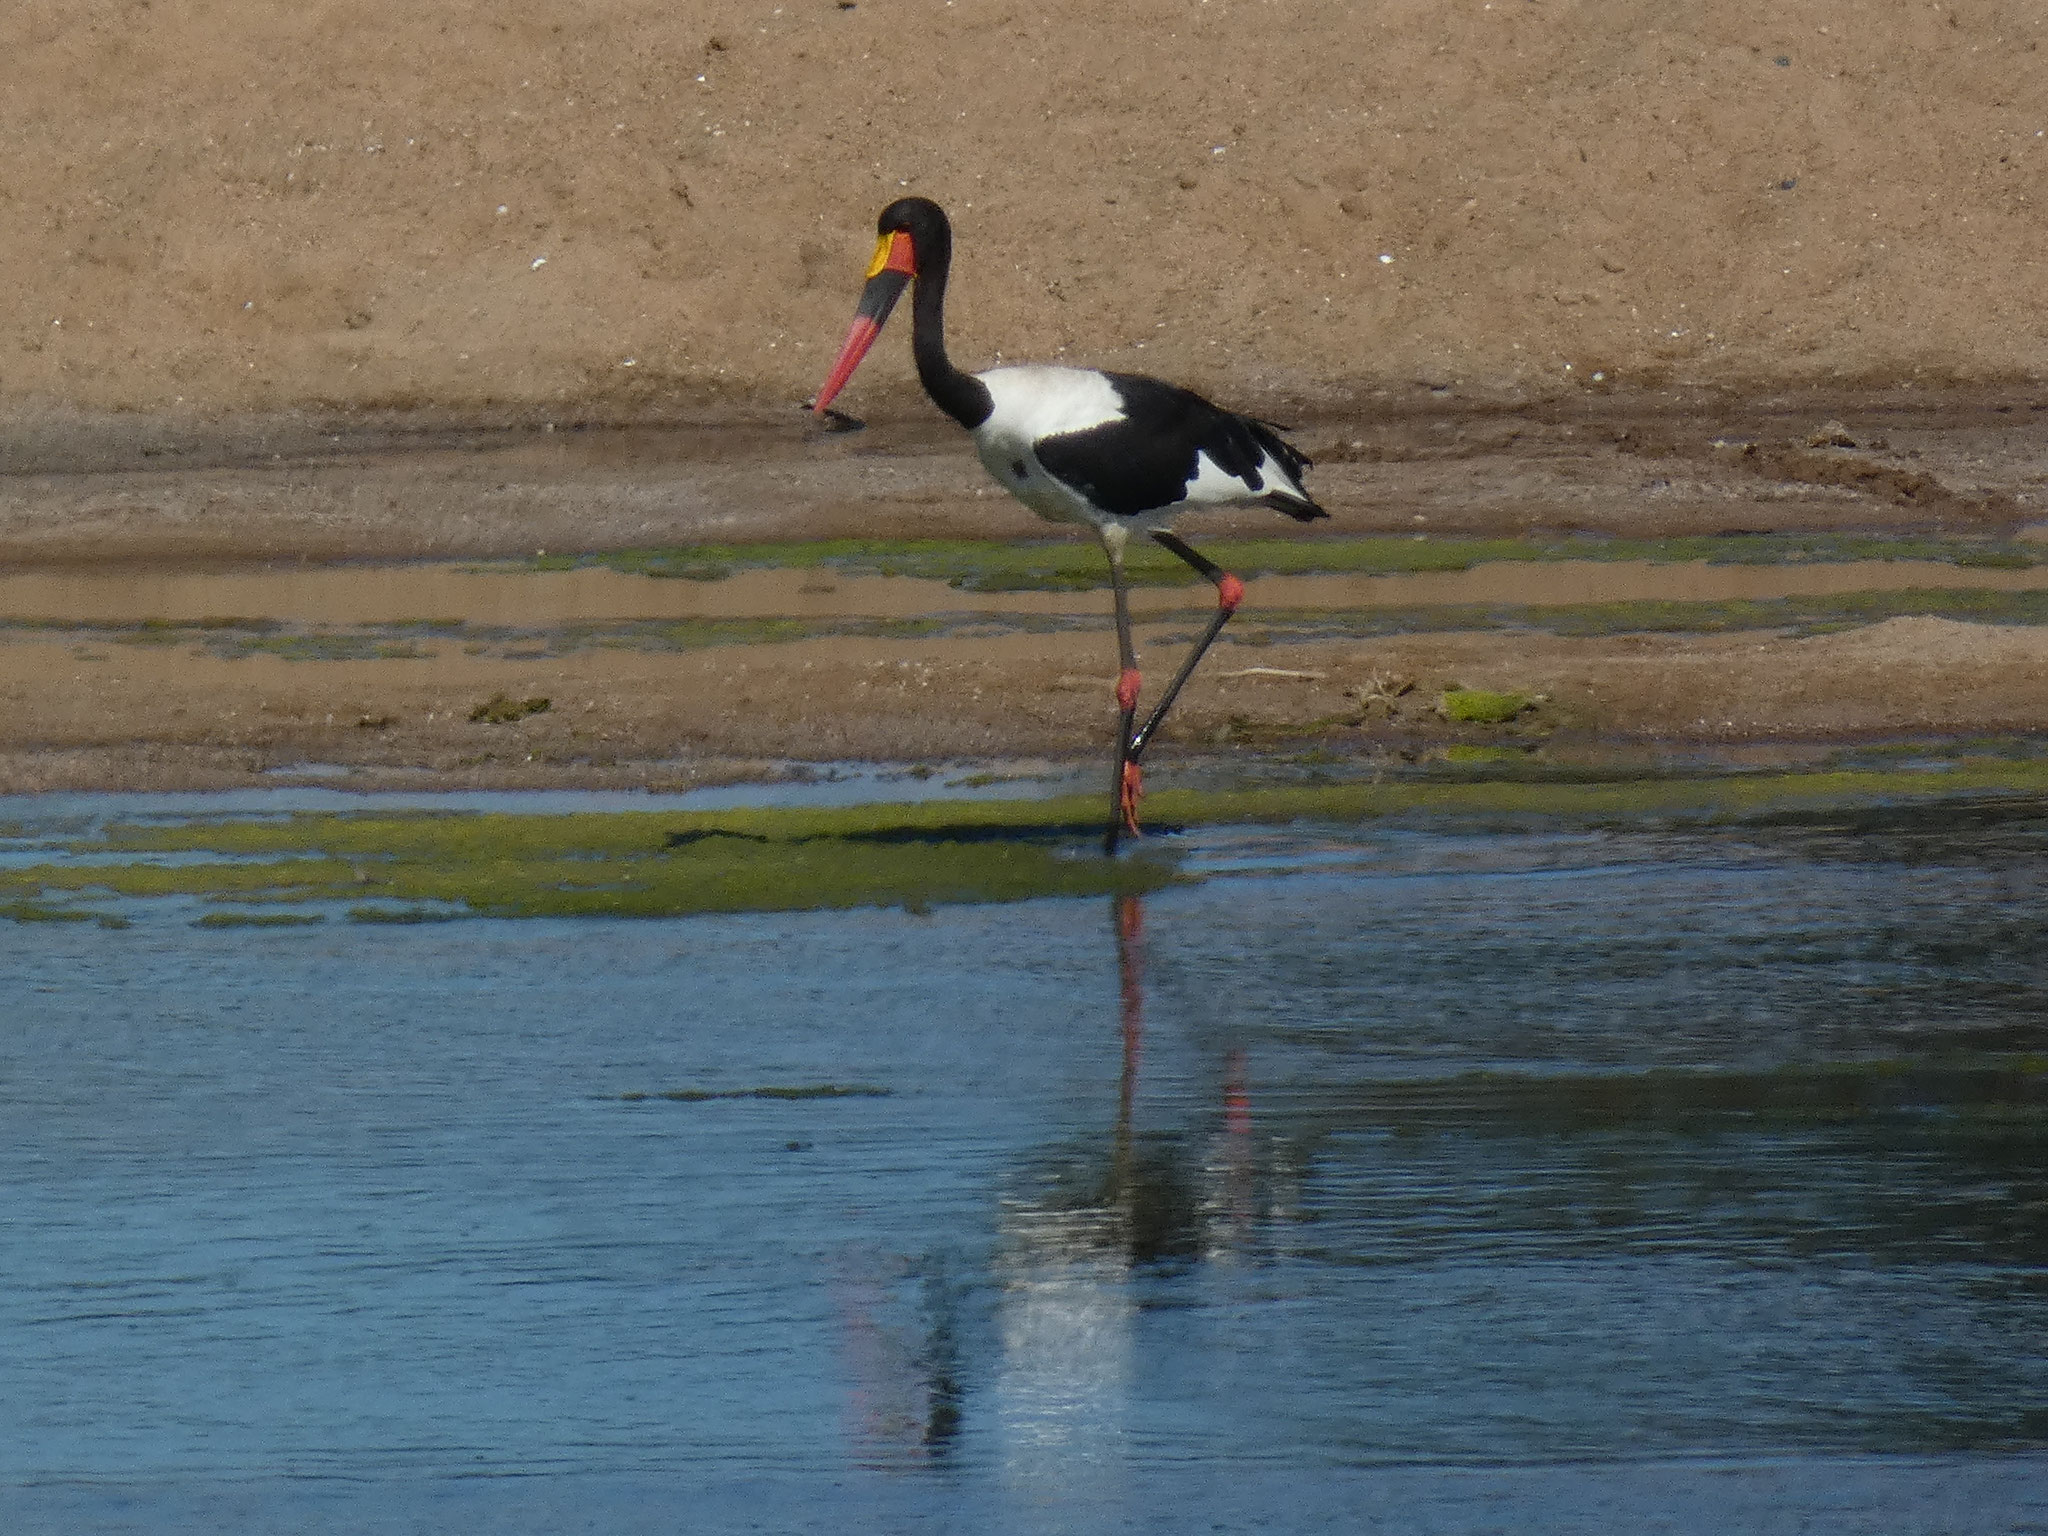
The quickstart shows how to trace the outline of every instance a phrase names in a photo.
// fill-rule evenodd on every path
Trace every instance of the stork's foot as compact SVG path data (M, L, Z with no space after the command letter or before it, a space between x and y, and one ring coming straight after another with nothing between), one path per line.
M1118 795L1118 814L1125 832L1134 838L1141 835L1138 817L1138 808L1142 793L1142 770L1136 761L1126 761L1123 765Z

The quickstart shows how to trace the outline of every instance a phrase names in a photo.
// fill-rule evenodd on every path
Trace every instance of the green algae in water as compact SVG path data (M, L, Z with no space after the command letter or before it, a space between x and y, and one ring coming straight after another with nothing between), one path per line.
M1572 537L1542 538L1450 538L1383 535L1308 539L1221 539L1203 542L1213 559L1239 574L1408 574L1460 571L1491 562L1644 561L1660 563L1792 564L1908 560L2015 570L2048 562L2048 548L2009 541L1815 534L1763 534L1639 539ZM850 575L902 576L941 581L971 591L1082 590L1107 586L1107 569L1092 541L836 540L789 544L707 545L635 549L537 558L521 565L536 571L596 566L653 577L716 581L743 569L836 569ZM1181 585L1199 580L1179 561L1147 541L1135 541L1127 558L1127 573L1135 585Z
M1073 836L989 836L986 825L953 832L931 817L904 832L903 806L790 824L769 818L767 834L711 818L645 813L539 816L452 814L296 817L274 822L231 822L114 828L105 839L73 845L73 851L156 853L201 849L251 863L46 865L0 873L0 897L14 890L24 899L94 883L129 896L185 894L238 902L348 900L357 921L429 920L423 914L666 917L695 913L891 906L920 910L942 905L1152 890L1178 877L1164 857L1113 861L1075 855ZM395 909L422 915L386 917Z
M244 928L284 928L310 926L324 922L324 915L315 913L262 913L214 912L197 919L192 926L209 929Z
M1245 646L1458 631L1529 630L1577 637L1648 633L1724 633L1774 629L1806 637L1871 624L1893 617L1930 615L1978 623L2048 625L2048 592L1958 588L1882 590L1753 600L1697 601L1646 599L1577 604L1448 603L1307 610L1260 608L1258 628L1225 631L1224 644ZM970 605L961 611L902 618L711 618L574 622L540 629L446 623L433 630L442 639L459 640L465 653L527 659L590 650L686 652L717 647L775 645L838 637L889 640L1027 633L1094 632L1108 627L1108 613L1008 614L974 612ZM108 634L116 642L157 645L196 640L204 652L227 659L261 653L304 662L426 658L434 653L405 635L418 632L411 624L363 626L303 633L140 630ZM477 719L495 724L515 720L528 701L486 701ZM1234 561L1230 550L1215 551L1254 574L1291 563ZM1039 589L1080 589L1098 584L1078 579L1034 583ZM1155 585L1188 585L1178 572L1160 569ZM995 582L962 582L975 590L1010 590ZM1190 613L1205 606L1190 592ZM64 626L98 634L107 627ZM1470 561L1441 567L1462 570Z
M356 865L319 857L256 851L248 863L219 862L191 865L168 865L152 861L87 866L46 864L0 872L0 901L10 892L30 896L51 891L75 892L101 890L123 897L199 896L218 901L279 902L321 900L337 895L363 894L359 885L351 892ZM95 840L70 844L67 852L110 852L107 842ZM222 848L231 854L246 850Z
M829 1084L771 1085L732 1090L678 1089L652 1092L628 1091L618 1095L619 1101L633 1103L652 1100L691 1103L731 1100L805 1101L827 1099L888 1097L894 1092L890 1088L866 1084Z
M1578 604L1439 604L1315 610L1261 609L1262 645L1414 634L1524 630L1574 637L1595 637L1628 634L1717 634L1776 629L1800 637L1871 625L1893 617L1934 616L1981 624L2048 625L2048 592L1942 588L1882 590L1769 599L1710 601L1637 599ZM1245 643L1226 631L1225 643Z
M456 921L468 916L465 912L443 908L407 907L396 908L359 905L348 909L346 916L349 921L364 924L407 925L429 924Z
M311 813L276 819L115 826L64 846L72 854L136 854L137 863L49 864L0 871L0 900L39 910L51 895L98 888L122 896L199 896L220 902L347 902L352 921L431 921L442 915L672 917L703 913L893 906L916 912L944 905L1143 892L1195 877L1178 868L1173 838L1153 838L1115 861L1097 852L1103 806L1093 794L1053 800L901 803L827 808L518 815L502 813ZM1620 779L1534 778L1508 770L1481 777L1469 761L1443 777L1218 791L1164 790L1147 798L1153 828L1306 821L1347 824L1394 817L1516 825L1536 820L1586 825L1785 824L1868 813L1923 814L1941 805L2020 804L2048 797L2048 760L1976 757L1940 766ZM217 912L206 926L287 925L308 919L286 912L244 916ZM154 856L193 850L222 856L200 864L162 864Z
M86 909L53 906L26 899L0 903L0 916L17 923L76 923L91 922L102 915ZM101 926L111 926L103 921Z

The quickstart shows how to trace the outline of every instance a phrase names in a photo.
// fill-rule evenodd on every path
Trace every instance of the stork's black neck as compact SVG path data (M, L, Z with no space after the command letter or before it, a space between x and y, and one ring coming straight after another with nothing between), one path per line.
M892 215L901 215L900 225L910 231L917 264L912 297L913 355L922 385L940 409L971 431L983 423L994 409L991 394L981 381L955 367L946 354L944 335L944 305L951 258L951 227L942 210L926 199L904 199L883 214L883 228L889 228Z

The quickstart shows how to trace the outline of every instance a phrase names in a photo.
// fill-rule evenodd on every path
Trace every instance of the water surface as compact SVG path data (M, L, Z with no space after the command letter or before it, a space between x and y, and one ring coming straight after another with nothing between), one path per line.
M1189 865L1216 878L1137 899L636 921L588 919L205 931L136 903L131 929L0 923L0 1154L9 1236L0 1249L0 1507L11 1530L783 1529L2038 1530L2048 1526L2047 821L2025 808L1744 830L1487 833L1390 827L1209 830L1188 839ZM841 1096L674 1098L762 1089L885 1089Z

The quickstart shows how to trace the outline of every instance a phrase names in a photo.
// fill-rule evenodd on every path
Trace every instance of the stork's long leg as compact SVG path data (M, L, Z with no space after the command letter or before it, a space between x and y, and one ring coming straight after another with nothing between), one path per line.
M1120 664L1116 695L1121 714L1113 767L1111 809L1104 840L1105 854L1114 855L1124 830L1136 831L1137 770L1132 742L1141 678L1135 656L1123 559L1128 532L1121 524L1107 524L1100 530L1111 573Z
M1130 739L1127 756L1133 768L1193 671L1242 601L1243 585L1239 578L1218 566L1171 532L1156 529L1152 535L1156 541L1187 563L1217 587L1218 609L1204 633L1191 650L1143 726Z

